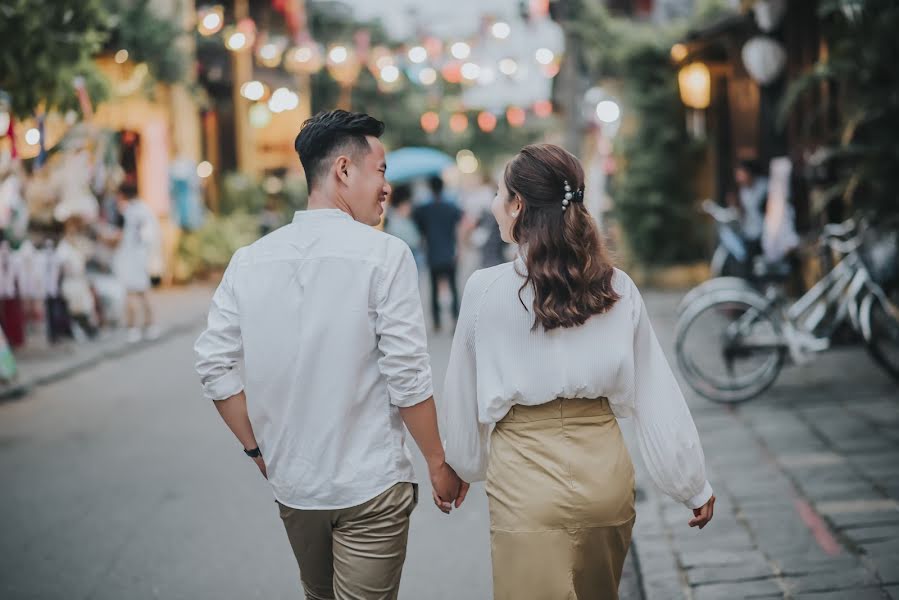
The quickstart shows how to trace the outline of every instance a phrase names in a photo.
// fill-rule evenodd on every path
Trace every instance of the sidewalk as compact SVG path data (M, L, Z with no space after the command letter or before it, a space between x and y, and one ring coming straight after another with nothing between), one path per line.
M126 333L123 329L102 332L98 339L83 342L67 341L50 347L39 334L30 337L29 345L15 353L18 371L16 381L6 385L0 385L0 402L25 395L34 387L60 380L74 373L94 366L107 359L119 357L130 352L164 340L178 333L196 328L206 316L213 288L207 285L193 285L152 292L151 301L161 334L157 340L130 343L125 339Z
M630 443L638 472L638 516L634 537L634 552L646 600L772 598L831 600L899 599L899 393L895 384L871 362L862 347L830 350L805 367L787 367L771 391L739 407L719 406L693 394L689 388L683 387L703 442L709 478L718 496L714 521L701 532L687 527L690 511L664 496L650 482L635 445ZM678 294L649 292L645 296L658 335L673 365L672 338Z

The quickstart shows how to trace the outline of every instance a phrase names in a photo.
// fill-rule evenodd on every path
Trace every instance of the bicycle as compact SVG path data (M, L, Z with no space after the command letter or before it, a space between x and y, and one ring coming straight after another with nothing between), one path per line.
M682 305L676 329L675 349L678 365L688 384L699 394L713 401L725 403L743 402L761 394L775 382L788 358L798 365L807 362L817 353L830 348L833 334L847 322L862 335L873 357L894 377L899 378L899 303L872 276L864 256L865 230L848 221L844 225L827 227L821 237L822 243L838 253L843 258L802 297L790 304L777 286L769 286L762 292L750 283L729 278L712 279L690 292Z

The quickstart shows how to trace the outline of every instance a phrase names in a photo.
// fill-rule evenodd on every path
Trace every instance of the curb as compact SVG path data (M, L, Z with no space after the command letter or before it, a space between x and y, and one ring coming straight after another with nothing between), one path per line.
M28 396L33 389L63 380L76 374L86 371L110 360L127 356L162 343L192 330L202 323L202 317L176 324L164 329L155 340L145 340L135 343L129 343L125 341L110 345L110 347L95 354L69 362L64 363L50 373L37 376L0 387L0 404L22 399Z

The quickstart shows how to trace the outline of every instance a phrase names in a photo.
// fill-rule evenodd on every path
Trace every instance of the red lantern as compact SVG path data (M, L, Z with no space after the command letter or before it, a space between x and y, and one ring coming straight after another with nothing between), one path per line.
M496 126L497 122L497 117L488 111L484 111L478 114L477 121L479 126L482 131L488 133L494 130Z

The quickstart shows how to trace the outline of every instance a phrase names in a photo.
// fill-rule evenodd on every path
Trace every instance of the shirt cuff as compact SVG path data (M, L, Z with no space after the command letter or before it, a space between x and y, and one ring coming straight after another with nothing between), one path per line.
M245 387L239 372L235 369L231 369L217 379L208 382L204 384L204 394L208 400L219 401L227 399L241 392Z
M420 390L416 390L411 392L399 393L396 390L390 389L389 392L391 403L395 406L402 408L414 406L429 399L433 396L433 388L430 384L429 386Z
M685 502L686 506L691 509L698 509L706 504L713 494L713 490L709 482L706 481L701 492L697 494Z

